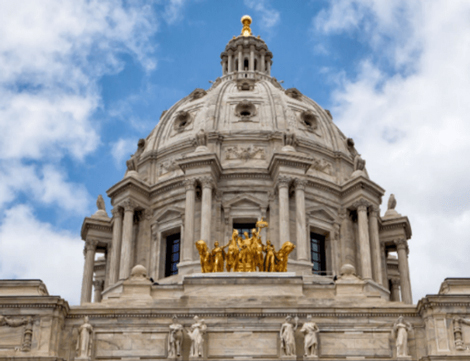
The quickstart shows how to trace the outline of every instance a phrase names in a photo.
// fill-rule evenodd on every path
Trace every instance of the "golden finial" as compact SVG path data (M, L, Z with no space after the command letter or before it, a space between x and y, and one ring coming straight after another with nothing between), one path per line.
M243 25L243 26L241 34L246 37L248 36L252 36L250 25L252 22L252 20L250 16L246 15L241 18L241 21Z

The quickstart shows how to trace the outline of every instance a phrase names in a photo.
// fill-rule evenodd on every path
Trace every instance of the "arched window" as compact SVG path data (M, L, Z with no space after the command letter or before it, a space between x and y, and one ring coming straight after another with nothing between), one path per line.
M181 238L180 233L176 233L166 237L166 254L165 273L165 277L178 274L178 270L177 265L180 261L180 247L181 241L180 243Z
M323 235L311 232L310 234L311 254L311 258L313 265L312 269L314 274L322 275L326 275L326 268L325 245L325 236Z

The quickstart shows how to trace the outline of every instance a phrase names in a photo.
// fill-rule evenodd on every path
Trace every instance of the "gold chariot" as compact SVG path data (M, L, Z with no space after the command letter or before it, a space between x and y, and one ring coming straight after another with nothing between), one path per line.
M256 228L252 228L252 236L249 237L248 232L244 232L244 239L239 234L238 230L234 229L229 243L222 248L217 241L214 244L214 248L210 251L204 240L200 240L195 243L200 255L201 268L203 273L220 272L224 272L224 265L227 272L287 272L288 255L296 248L292 242L285 242L277 253L269 239L264 246L260 234L262 228L268 227L268 223L262 218L256 224Z

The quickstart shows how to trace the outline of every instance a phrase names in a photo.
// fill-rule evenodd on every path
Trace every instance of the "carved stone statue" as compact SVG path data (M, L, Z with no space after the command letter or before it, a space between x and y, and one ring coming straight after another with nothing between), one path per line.
M357 154L354 159L354 171L360 170L358 171L363 171L365 168L366 161L358 154Z
M319 329L315 322L312 321L312 316L308 314L307 318L307 322L302 326L301 332L304 333L304 357L308 358L311 357L318 357L318 341L317 334L319 333Z
M91 355L92 345L93 339L92 334L93 336L93 328L89 321L89 317L85 315L83 324L79 327L79 335L76 346L77 356L78 359L90 359Z
M185 329L189 336L191 340L190 357L203 357L204 335L207 329L204 319L200 320L197 315L194 318L195 324L191 325L190 329Z
M145 139L139 139L137 146L138 146L136 152L132 155L131 155L130 159L126 161L126 164L128 171L135 171L137 170L137 166L140 156L142 153L144 149L146 143Z
M395 198L394 194L390 194L390 197L389 197L387 209L389 210L392 209L394 210L397 204L396 198Z
M396 340L397 357L408 357L408 333L412 331L412 327L410 323L405 321L403 316L400 316L396 322L393 327L393 334Z
M106 212L106 208L104 200L101 194L100 194L97 199L96 203L98 211L99 210L101 210Z
M401 213L400 215L395 209L397 202L395 197L394 194L390 194L387 207L388 208L384 215L383 219L392 218L396 218L401 217Z
M296 134L294 133L289 129L288 128L286 132L284 135L284 147L281 149L284 151L295 151L295 145L296 147L298 141L297 140Z
M195 139L197 146L196 151L203 151L207 150L207 143L208 139L207 135L203 129L200 129L198 133L195 135Z
M284 356L295 356L296 352L295 343L295 332L298 326L298 317L295 318L295 327L292 323L292 316L287 316L284 323L282 324L280 332L281 345L281 349Z
M173 323L169 325L168 346L168 358L173 358L181 356L181 347L183 339L183 326L178 323L177 317L176 315L172 317Z

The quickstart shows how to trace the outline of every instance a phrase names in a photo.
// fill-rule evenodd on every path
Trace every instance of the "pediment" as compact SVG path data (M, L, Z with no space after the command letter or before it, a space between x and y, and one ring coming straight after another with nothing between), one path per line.
M306 210L306 212L310 217L324 220L328 222L333 222L337 219L336 214L327 208L319 206L314 206L316 207L310 207L310 208Z
M241 195L233 198L224 204L224 207L237 208L266 208L268 203L258 198L253 196L249 197L245 195Z
M184 209L183 208L175 207L170 207L163 210L163 211L156 215L155 219L159 222L163 222L171 220L177 218L181 217L184 213Z

